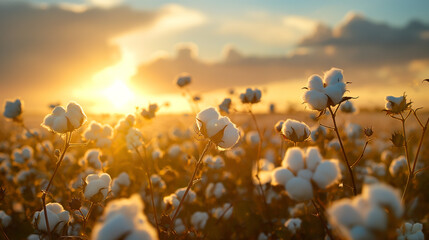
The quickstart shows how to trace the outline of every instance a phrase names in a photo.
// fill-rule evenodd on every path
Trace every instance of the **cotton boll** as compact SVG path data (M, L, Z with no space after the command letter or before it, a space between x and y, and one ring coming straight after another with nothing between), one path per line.
M301 227L302 220L298 218L291 218L287 220L284 225L292 234L295 234L297 230L299 230Z
M321 111L325 109L327 107L328 103L328 97L324 92L314 91L316 90L312 90L310 91L306 91L302 97L303 101L308 104L307 105L310 109L315 110Z
M175 220L175 224L174 228L176 233L180 235L181 234L185 233L186 229L186 228L182 220L183 219L178 218Z
M232 148L238 141L240 137L240 134L238 128L232 123L230 121L224 132L222 140L219 143L218 141L218 145L222 151L223 150L224 150Z
M247 88L245 93L240 94L240 99L242 103L250 103L252 104L260 102L261 96L262 96L262 92L258 89L256 89L252 90L251 88Z
M345 113L354 113L356 110L352 102L350 101L345 101L340 107L340 111L344 112Z
M124 118L119 120L115 127L115 130L118 135L120 133L125 135L127 134L129 129L134 126L135 122L135 117L133 114L129 114Z
M70 102L67 106L67 112L62 106L58 106L54 108L53 112L45 117L42 125L49 130L59 133L64 133L73 131L81 126L85 122L87 118L80 105L74 102Z
M20 99L16 99L15 101L6 101L4 108L4 114L3 112L4 117L11 119L17 119L21 116L22 112L22 105Z
M413 224L406 222L401 228L397 229L398 237L397 239L400 240L424 240L424 235L422 231L423 227L424 226L420 223L417 223Z
M85 181L87 185L85 186L84 191L84 195L86 199L97 202L104 200L107 196L108 191L109 193L111 179L110 175L106 173L101 173L103 174L91 174L87 176Z
M322 157L317 147L308 147L306 151L306 161L305 159L306 164L306 168L312 171L315 171L316 168L322 160Z
M112 184L112 192L116 195L118 194L122 186L127 187L130 185L130 180L129 175L125 172L121 172L117 177L113 179Z
M88 164L90 166L94 168L95 169L100 169L102 168L102 164L100 158L101 152L97 149L88 149L90 150L86 151L84 158Z
M278 185L282 185L285 187L288 181L294 177L294 174L288 169L284 167L278 167L272 171L272 179L271 184L275 186Z
M346 91L346 84L342 82L339 82L339 83L328 85L325 89L325 93L331 100L333 104L333 105L337 105L342 100L343 96Z
M67 106L67 112L65 113L65 117L69 120L68 123L70 123L74 129L76 129L80 127L86 120L86 116L83 111L82 107L78 104L74 102L70 102Z
M179 145L177 144L173 144L173 146L172 144L168 150L168 153L169 157L174 158L178 157L181 151L181 149Z
M294 177L288 181L287 182L286 186L286 190L288 194L293 200L300 201L304 201L309 200L313 198L313 189L311 184L308 180L298 177Z
M225 113L229 114L229 112L231 105L231 99L229 98L225 98L222 102L218 107L221 112L225 112Z
M128 149L130 150L134 150L143 145L143 139L142 141L143 136L141 132L136 128L133 127L128 130L128 134L126 136L126 140Z
M365 215L364 217L364 221L366 228L381 231L385 231L387 227L388 222L387 213L383 209L376 205L373 205Z
M356 226L352 228L349 233L350 237L350 239L357 240L373 240L377 239L373 234L364 227L362 226Z
M313 90L321 92L325 91L324 90L324 86L322 78L318 75L316 74L312 74L308 79L308 88L309 90Z
M352 205L352 201L348 199L340 199L342 200L335 201L327 211L328 215L329 215L330 223L335 226L344 226L348 228L353 227L351 226L362 224L363 220L360 214L358 209L357 209Z
M329 86L333 84L342 83L343 83L343 70L338 68L331 68L330 70L324 73L324 81L327 86Z
M181 73L177 78L176 82L177 86L180 86L178 87L182 88L190 84L191 82L191 76L187 73Z
M219 114L214 107L210 107L198 113L196 117L197 121L196 122L199 128L201 129L202 125L202 123L205 123L211 120L216 119L216 121L219 117Z
M195 201L196 199L196 193L192 190L190 189L187 194L186 198L185 199L186 202L191 203ZM181 189L177 189L175 193L178 199L182 199L186 190L186 188L179 188Z
M47 205L46 203L46 208L47 216L49 224L49 228L52 233L55 229L55 232L59 234L62 230L64 226L68 223L70 219L70 215L68 211L64 210L63 206L61 204L57 203L48 203ZM46 211L42 210L41 211L37 211L34 215L33 219L33 223L39 231L47 232L47 228L45 218L45 212Z
M5 228L8 227L12 219L9 215L8 215L2 210L0 210L0 223L4 229Z
M224 186L221 182L217 182L215 186L213 191L213 195L218 199L223 195L225 194L226 190Z
M362 127L360 125L352 123L348 123L346 126L345 131L349 139L355 139L359 138L362 134Z
M87 129L85 130L84 135L85 139L96 142L96 146L101 148L104 147L108 147L111 145L112 141L111 139L113 134L113 128L109 125L103 125L94 121L92 121Z
M325 189L331 186L337 182L341 177L341 171L339 167L335 162L327 160L325 160L320 163L317 167L312 178L319 188L324 189Z
M394 214L397 218L401 217L403 212L403 208L400 196L398 191L390 186L385 184L379 183L381 184L364 185L362 192L363 197L373 204L376 204L381 206L388 207Z
M207 221L209 217L208 213L204 212L198 212L200 211L196 212L191 216L191 223L194 227L195 229L200 230L204 229Z
M146 239L150 240L154 239L158 239L156 231L143 213L144 206L139 195L135 194L129 198L124 198L112 201L107 204L104 210L103 215L101 218L102 221L98 221L94 227L91 235L91 239L98 240L114 240L122 237L126 240L142 239Z
M310 129L305 123L290 119L287 119L284 124L283 124L282 131L281 131L284 137L289 140L295 142L302 142L306 140L309 136L311 132Z
M252 131L248 133L247 133L246 137L246 141L249 145L253 146L257 145L260 141L259 135L257 131Z
M405 170L407 166L407 162L405 157L403 156L399 156L399 157L394 159L391 163L389 167L389 171L392 176L396 176L402 171L400 170Z
M393 153L389 150L384 150L381 154L381 161L385 163L387 163L391 161L392 159L393 161Z
M304 154L302 150L300 148L296 147L293 147L288 149L282 162L282 166L286 168L288 168L296 173L300 170L304 168Z

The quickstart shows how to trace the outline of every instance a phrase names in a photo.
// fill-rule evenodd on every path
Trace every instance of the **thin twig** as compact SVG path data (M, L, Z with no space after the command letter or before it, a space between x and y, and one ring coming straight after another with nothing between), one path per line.
M0 229L4 238L6 239L4 240L9 240L9 239L1 223L0 224Z
M331 232L328 227L327 224L324 219L320 211L319 210L319 209L313 199L311 201L317 213L318 218L319 218L322 225L322 226L326 232L326 233L329 237L329 239L334 240L334 239Z
M370 141L371 140L367 140L365 143L364 147L359 157L351 166L351 168L354 168L360 161L362 159L365 152L367 146Z

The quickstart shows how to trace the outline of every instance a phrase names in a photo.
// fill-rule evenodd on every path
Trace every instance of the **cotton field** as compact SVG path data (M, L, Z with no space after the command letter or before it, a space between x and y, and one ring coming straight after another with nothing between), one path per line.
M191 74L179 74L174 84L188 101L193 113L185 115L160 115L156 112L165 105L153 103L122 116L88 114L78 100L47 109L44 118L36 124L26 113L26 99L12 99L4 103L0 131L0 227L2 239L85 239L108 240L161 239L326 239L366 240L377 239L423 240L429 232L429 150L427 106L415 106L409 95L391 96L379 100L386 108L370 112L361 111L353 104L361 99L353 95L353 85L347 82L347 69L332 68L320 75L315 73L302 81L302 89L288 89L284 91L302 91L302 112L278 113L258 113L254 109L268 93L256 88L241 89L219 97L219 105L201 108L196 97L189 92L194 81ZM423 81L419 87L429 92L429 84Z

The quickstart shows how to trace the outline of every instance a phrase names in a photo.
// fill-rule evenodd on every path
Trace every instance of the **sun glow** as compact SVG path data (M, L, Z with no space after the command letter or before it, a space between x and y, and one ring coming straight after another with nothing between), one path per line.
M128 107L131 103L135 96L134 92L128 86L125 81L117 80L115 81L114 81L112 85L103 90L103 94L105 98L109 100L112 105L118 110L120 110Z

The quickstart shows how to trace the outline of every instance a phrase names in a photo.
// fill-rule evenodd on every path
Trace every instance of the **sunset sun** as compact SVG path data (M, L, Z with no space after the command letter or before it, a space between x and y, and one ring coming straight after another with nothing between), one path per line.
M134 93L127 84L126 82L120 80L116 80L109 86L103 91L103 94L108 101L109 99L109 104L113 104L112 105L116 110L120 110L124 108L129 108L132 101L135 97Z

